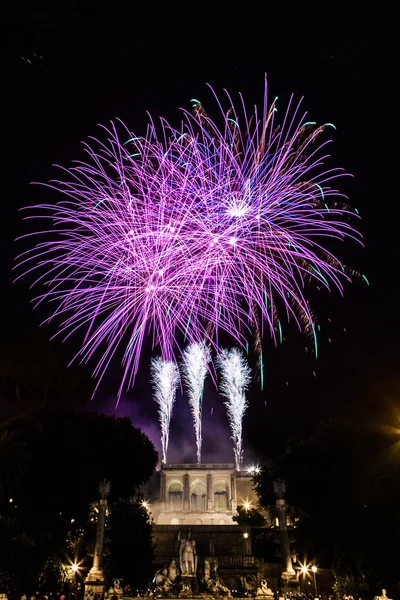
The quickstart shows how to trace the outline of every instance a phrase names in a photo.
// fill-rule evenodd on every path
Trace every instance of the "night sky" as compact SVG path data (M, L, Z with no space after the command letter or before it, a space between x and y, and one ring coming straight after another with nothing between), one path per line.
M314 426L321 418L354 412L379 419L378 408L398 388L400 348L398 238L399 202L397 189L398 161L395 112L399 106L396 54L391 45L394 16L363 7L359 12L330 7L324 2L317 8L300 3L297 9L267 7L261 13L257 3L241 3L239 13L232 4L218 11L216 4L186 3L180 12L173 3L157 4L130 3L130 9L122 3L96 3L72 2L16 2L3 13L2 58L2 146L3 154L1 232L1 329L37 332L44 312L33 313L29 304L30 294L27 280L12 285L12 264L16 249L15 238L26 230L18 210L21 206L59 199L52 192L28 184L33 181L46 181L56 173L51 164L69 165L70 161L83 157L81 141L98 134L97 127L119 116L138 136L144 132L148 110L156 119L160 114L178 125L179 107L190 108L190 98L200 98L206 107L214 102L205 84L210 83L216 91L242 92L249 106L262 102L264 72L268 77L271 98L278 96L283 106L293 91L297 98L304 97L311 121L335 123L333 154L336 163L356 176L342 181L341 189L349 195L351 203L361 212L365 251L350 242L340 249L343 260L368 277L371 287L360 281L346 287L345 296L313 293L312 302L320 324L320 357L316 361L300 335L286 327L284 343L276 349L266 338L264 346L266 382L263 393L256 381L250 390L250 407L245 422L247 457L270 457L292 433ZM149 351L145 354L135 388L124 396L116 415L128 414L157 441L156 407L149 386ZM231 460L229 435L221 400L209 384L204 402L205 459ZM188 407L183 398L178 398L172 423L171 460L193 460L195 451ZM117 364L89 408L114 414L115 394L120 377ZM49 338L55 331L54 326L44 326L41 331Z

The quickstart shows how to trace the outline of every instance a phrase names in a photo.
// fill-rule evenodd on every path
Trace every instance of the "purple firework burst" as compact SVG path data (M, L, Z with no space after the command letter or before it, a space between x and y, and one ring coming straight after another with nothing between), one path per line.
M162 119L158 130L150 119L145 137L136 137L124 127L124 136L118 135L116 125L104 130L108 139L84 144L89 159L63 170L66 178L46 184L65 195L57 204L40 204L28 218L50 218L51 228L33 235L41 236L35 246L18 257L18 266L25 273L38 270L36 282L45 288L35 299L37 304L47 299L54 307L51 318L60 317L60 333L66 337L81 329L84 338L77 357L87 362L98 349L102 352L93 373L100 381L118 347L124 347L122 386L133 386L143 343L149 334L165 360L177 360L181 336L193 343L205 340L218 350L218 333L224 331L243 347L254 330L259 344L266 327L275 340L282 313L296 322L299 328L312 336L315 320L306 298L308 282L341 290L354 273L329 251L329 239L361 238L348 221L355 212L330 184L345 173L340 168L325 169L328 141L321 136L330 124L319 126L306 121L306 115L292 99L278 127L275 101L268 107L266 87L262 114L256 109L249 116L241 96L238 110L227 93L229 108L227 112L221 107L220 125L209 117L198 100L193 100L193 112L184 111L179 131Z

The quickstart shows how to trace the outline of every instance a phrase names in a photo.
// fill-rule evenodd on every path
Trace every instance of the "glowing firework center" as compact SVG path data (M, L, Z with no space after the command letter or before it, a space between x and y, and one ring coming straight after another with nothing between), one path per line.
M237 511L237 506L247 503L256 507L258 499L252 487L252 474L247 471L237 471L234 464L172 464L162 466L160 474L160 501L153 511L153 515L156 523L162 525L237 525L233 518Z

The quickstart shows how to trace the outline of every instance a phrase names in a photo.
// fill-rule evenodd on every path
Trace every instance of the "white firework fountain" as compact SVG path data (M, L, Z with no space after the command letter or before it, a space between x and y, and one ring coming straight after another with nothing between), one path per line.
M201 343L194 343L188 346L183 353L182 368L183 378L187 388L188 399L192 414L196 440L196 448L197 464L201 463L202 430L201 421L204 383L208 368L208 364L211 359L210 352L204 341Z
M240 471L243 460L242 439L242 426L243 418L248 404L245 395L251 379L250 376L251 371L245 358L242 352L236 348L222 350L218 356L217 363L221 371L222 378L220 387L222 393L226 399L224 403L226 407L231 431L231 438L234 443L234 452L236 469Z
M179 371L177 366L174 362L165 360L160 357L156 357L151 360L151 369L152 381L154 392L154 399L159 406L158 415L159 413L159 421L161 429L162 461L165 465L167 461L167 455L169 439L169 429L173 406L175 402L176 395L176 391L179 381Z

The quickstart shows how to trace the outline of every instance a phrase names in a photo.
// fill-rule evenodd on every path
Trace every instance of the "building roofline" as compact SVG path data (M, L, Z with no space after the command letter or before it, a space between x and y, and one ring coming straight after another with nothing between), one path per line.
M178 463L176 464L162 464L160 469L161 471L176 470L226 470L235 471L237 476L241 477L252 476L246 468L240 471L237 471L233 463L199 463L201 464L193 463Z
M234 470L236 466L232 463L199 463L201 464L193 463L195 464L187 463L179 463L175 464L161 464L161 470L176 469L194 469L198 470L211 469L225 469Z

